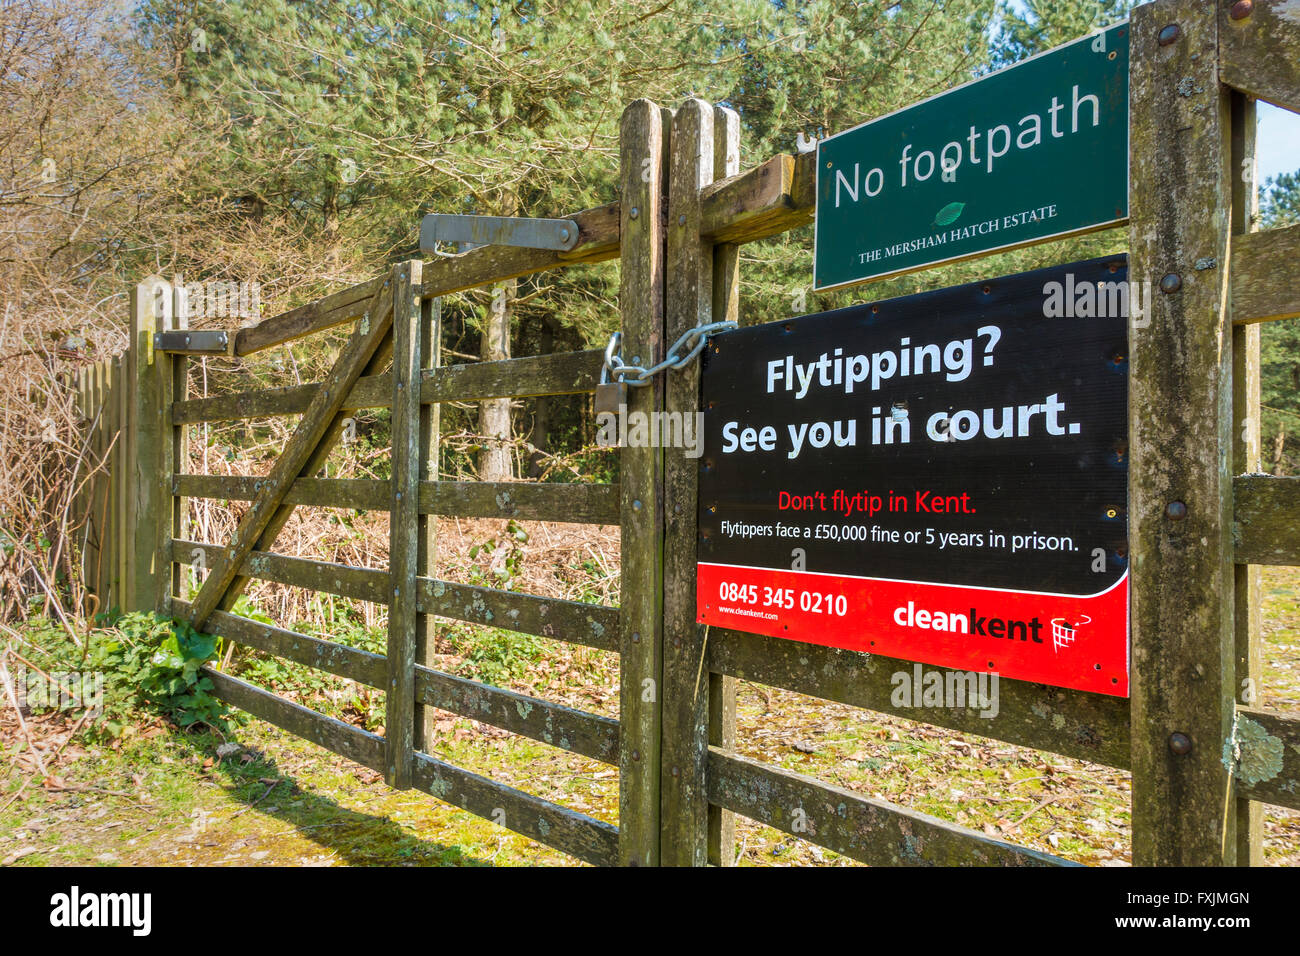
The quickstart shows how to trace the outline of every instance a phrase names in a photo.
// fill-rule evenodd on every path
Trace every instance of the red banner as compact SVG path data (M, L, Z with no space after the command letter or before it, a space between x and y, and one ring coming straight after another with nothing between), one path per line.
M710 625L964 670L996 672L1003 677L1125 697L1129 694L1128 641L1092 641L1094 635L1128 634L1128 575L1104 591L1090 596L1039 593L704 563L698 565L697 621Z

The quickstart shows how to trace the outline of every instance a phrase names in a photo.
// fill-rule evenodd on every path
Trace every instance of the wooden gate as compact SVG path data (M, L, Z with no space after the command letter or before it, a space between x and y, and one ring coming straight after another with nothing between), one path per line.
M642 99L622 115L620 200L573 216L581 238L570 253L486 246L447 260L401 262L384 275L238 332L229 349L239 356L346 322L356 326L329 378L313 385L187 400L184 348L153 349L157 320L147 296L135 298L130 456L135 478L130 602L187 620L211 633L386 691L387 735L370 734L209 668L224 700L384 774L393 787L415 787L594 864L727 864L734 861L733 812L869 863L1062 864L1066 861L734 754L736 679L745 679L880 712L916 716L891 704L890 660L695 624L696 462L671 449L622 448L618 487L439 482L436 475L439 403L592 391L602 364L599 350L452 367L439 365L439 296L528 274L619 257L623 353L654 362L681 332L738 315L739 246L811 222L815 201L814 154L776 156L740 175L737 114L693 99L671 112ZM1129 275L1161 286L1148 321L1130 331L1132 700L1003 680L998 716L986 720L975 707L931 710L926 719L944 727L1132 771L1135 864L1258 864L1261 851L1259 800L1300 809L1300 716L1249 708L1259 677L1259 564L1300 564L1300 478L1259 477L1259 322L1300 317L1300 293L1290 275L1300 254L1300 227L1253 233L1254 98L1300 109L1300 19L1292 3L1162 0L1135 10L1131 21L1132 193ZM441 581L432 577L435 514L617 523L622 527L621 607L593 606ZM474 621L619 652L621 680L617 721L441 673L424 663L434 617ZM432 758L424 707L451 711L619 767L621 823L617 828ZM257 577L388 605L388 652L382 656L252 622L229 611L248 579ZM391 511L391 567L373 571L277 555L268 550L293 508L303 504ZM194 422L301 413L299 425L268 478L221 478L177 473L182 427ZM392 483L316 478L350 410L392 407ZM219 546L185 539L185 496L252 501L232 540ZM699 402L698 364L631 391L631 411L695 412ZM197 595L181 598L179 567L201 557L209 572Z

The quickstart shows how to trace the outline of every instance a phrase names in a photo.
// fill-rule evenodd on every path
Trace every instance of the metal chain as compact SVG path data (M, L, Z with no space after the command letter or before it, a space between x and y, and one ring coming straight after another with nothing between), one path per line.
M620 352L622 332L614 332L606 349L604 367L610 376L621 380L630 387L643 387L650 384L654 376L670 368L679 370L684 368L699 355L707 343L707 337L712 334L737 328L739 324L734 321L718 321L691 328L677 339L668 350L664 360L647 368L627 363L622 359ZM687 349L684 355L678 353L683 349Z

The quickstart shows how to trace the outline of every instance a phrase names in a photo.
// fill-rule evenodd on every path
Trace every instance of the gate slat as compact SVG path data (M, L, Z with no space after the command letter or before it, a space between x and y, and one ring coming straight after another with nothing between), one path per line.
M1250 564L1300 566L1300 477L1277 477L1261 475L1238 476L1233 480L1235 559L1238 564Z
M1237 755L1235 770L1238 796L1293 809L1300 810L1300 712L1287 713L1253 708L1238 708L1234 732Z
M387 676L384 656L266 624L227 612L213 611L205 627L208 633L289 660L382 690ZM189 602L175 597L173 604L179 617L189 610Z
M999 679L996 716L984 719L976 708L927 708L923 711L894 706L890 699L895 689L890 676L900 670L912 673L913 662L728 630L713 627L708 634L708 668L739 678L893 715L1124 769L1130 762L1129 704L1125 699L1003 679Z
M416 699L429 706L470 718L604 763L618 765L618 721L548 701L441 672L418 664L415 669Z
M886 866L910 865L1079 866L1071 861L995 839L926 814L909 810L740 756L722 754L715 749L709 753L708 800L730 810L868 864Z
M469 401L490 398L520 398L574 394L593 391L599 379L604 351L598 349L426 369L422 375L421 402ZM306 412L320 390L320 382L301 385L225 394L173 403L174 422L194 423L299 414ZM388 374L372 374L359 377L340 404L340 410L387 407L392 401Z
M419 612L531 634L610 651L618 651L619 608L517 593L420 577L416 582ZM389 574L385 571L257 551L247 556L239 572L254 578L387 605ZM172 559L180 564L195 564L195 552L203 553L205 562L222 550L218 546L176 538L172 544Z
M618 651L619 608L541 597L421 577L418 581L421 611L443 617L541 636L609 651Z
M1300 109L1300 22L1296 21L1294 0L1254 0L1252 8L1243 20L1234 20L1228 13L1233 4L1220 4L1219 64L1222 83L1293 112Z
M619 498L618 485L511 482L471 482L423 481L419 488L419 513L463 517L499 518L613 525L618 523ZM293 505L387 511L391 502L391 489L388 481L369 479L339 479L299 478L286 494L284 501ZM174 476L173 493L186 496L249 501L255 496L258 477L183 474Z
M1300 261L1300 224L1289 227L1235 235L1231 251L1230 270L1232 317L1235 325L1300 318L1300 289L1294 281L1295 262Z
M494 821L511 830L560 850L586 862L600 866L616 865L618 853L618 828L609 824L449 764L423 753L416 752L412 784L417 788L445 802Z
M257 717L373 770L383 772L385 745L384 738L286 699L265 689L205 666L201 671L214 684L214 695L226 702Z

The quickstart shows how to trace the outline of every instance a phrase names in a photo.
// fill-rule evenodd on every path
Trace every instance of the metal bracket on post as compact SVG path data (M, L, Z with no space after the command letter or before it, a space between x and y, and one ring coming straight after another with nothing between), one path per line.
M153 346L156 351L184 354L227 354L230 335L224 330L193 330L181 329L171 331L155 332L153 338Z
M428 214L422 220L420 230L420 252L435 253L437 242L458 242L479 245L500 245L561 251L569 251L577 244L579 233L578 225L573 220L463 215L455 214Z

